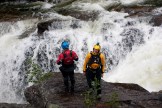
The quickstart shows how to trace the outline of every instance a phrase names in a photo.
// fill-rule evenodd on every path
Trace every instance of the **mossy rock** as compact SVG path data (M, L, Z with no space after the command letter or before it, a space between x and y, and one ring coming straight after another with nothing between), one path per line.
M8 21L28 19L33 17L33 16L32 17L33 12L37 12L36 13L40 11L41 11L41 7L43 4L43 2L33 2L31 3L20 3L16 4L12 3L4 3L0 4L0 14L1 12L0 17L0 21ZM34 18L35 17L37 16L34 16Z

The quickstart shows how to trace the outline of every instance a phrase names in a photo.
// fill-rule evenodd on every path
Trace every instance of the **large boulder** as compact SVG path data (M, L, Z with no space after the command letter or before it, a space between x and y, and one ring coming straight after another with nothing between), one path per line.
M28 104L23 104L9 103L0 103L0 108L34 108L34 107Z
M85 94L88 89L85 76L79 73L75 73L76 83L75 88L75 92L73 95L71 94L64 93L64 89L62 76L61 73L53 73L52 77L46 81L40 84L31 86L25 90L25 95L26 99L31 105L36 107L37 108L45 107L49 108L51 106L55 106L55 108L61 107L62 108L85 108ZM136 84L113 83L107 82L106 82L102 80L102 97L100 101L96 101L96 104L93 106L96 108L108 108L112 107L107 103L114 101L118 103L118 107L123 108L161 108L162 103L159 99L159 94L153 93L148 92L148 91ZM116 100L111 100L115 98L111 96L115 93L117 98Z
M70 107L72 108L82 106L84 105L84 97L82 93L87 89L86 82L85 78L84 78L81 74L77 74L75 75L76 77L75 95L65 94L64 91L63 81L61 73L55 73L54 72L53 77L46 81L41 84L37 85L34 85L26 89L25 92L26 100L32 105L38 108L38 107L41 108L49 106L52 104L57 105L63 107L71 106ZM81 76L83 77L81 78L80 78Z
M157 15L153 16L150 22L154 25L152 26L161 26L162 24L162 15Z
M53 22L53 20L48 20L50 21L44 21L37 24L38 31L37 32L40 36L44 31L49 30L49 25L50 27Z
M40 35L42 35L44 31L52 30L63 29L67 27L70 28L75 29L81 27L79 24L79 20L75 19L68 19L54 18L56 19L46 20L48 21L43 21L37 24L38 31L36 32Z
M150 19L151 19L149 23L150 23L154 26L161 26L162 22L162 14L157 14L159 15L154 14L152 11L158 7L150 6L134 6L132 7L124 7L119 11L122 11L126 13L128 13L128 17L127 15L126 18L129 17L133 18L136 17L150 17Z
M90 11L84 10L77 6L73 6L72 4L74 3L74 4L78 2L77 0L68 0L63 2L62 2L54 6L53 9L54 10L58 13L63 15L66 16L71 16L77 19L83 20L85 21L89 21L89 20L93 21L97 19L100 12L98 11L93 10L95 11L90 10L92 11Z
M135 6L131 7L127 6L129 7L124 7L120 10L122 11L129 14L129 15L125 17L132 17L130 18L137 17L146 16L151 15L153 9L155 9L155 7L149 6Z

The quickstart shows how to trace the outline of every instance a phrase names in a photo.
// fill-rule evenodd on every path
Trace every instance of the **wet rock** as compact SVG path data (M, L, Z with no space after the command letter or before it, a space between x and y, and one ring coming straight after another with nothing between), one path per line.
M35 108L30 105L28 104L19 104L11 103L13 104L9 103L11 104L7 103L0 103L0 108Z
M125 16L125 18L130 17L132 18L137 17L148 17L148 16L152 17L149 23L150 23L154 26L161 26L162 22L162 15L161 14L159 15L154 15L152 12L152 10L156 8L157 7L149 6L138 6L134 7L125 7L120 11L123 11L129 14L128 16Z
M67 1L60 3L54 6L53 8L56 12L65 16L71 16L77 19L83 20L86 21L90 20L93 21L97 18L100 12L96 11L87 11L80 9L76 7L71 6L72 3L77 2L77 0L67 0Z
M37 32L38 34L42 34L44 31L48 30L48 27L51 26L51 25L53 21L51 20L46 22L41 22L37 24L38 31Z
M128 28L130 29L126 29L119 35L123 36L122 42L123 50L124 51L129 51L127 52L131 51L134 45L139 45L144 43L143 35L144 37L144 35L141 31L141 30L134 28Z
M44 33L43 32L47 30L47 32L52 25L52 23L57 22L57 24L52 26L55 26L52 28L56 28L57 27L58 29L59 25L57 25L64 21L66 20L56 19L51 19L53 20L44 21L37 24L38 31L36 32L40 35Z
M44 0L1 0L0 3L7 2L25 2L23 1L31 2L42 1L46 1Z
M162 101L162 92L159 96L159 100Z
M153 26L161 26L162 24L162 15L156 15L154 16L153 16L150 22L151 23L153 23Z
M132 7L128 7L124 8L124 12L131 14L132 13L145 12L151 12L154 8L155 10L155 7L147 6L136 6Z
M84 104L83 98L84 98L82 93L85 91L86 87L86 81L83 77L84 81L80 81L83 80L78 77L81 77L77 75L76 78L75 95L71 95L71 94L64 93L64 89L62 76L61 73L57 73L57 74L54 73L53 77L47 81L42 84L38 86L34 86L30 87L33 88L30 92L29 89L26 89L25 91L25 95L28 102L35 106L37 106L40 101L41 101L41 103L46 103L47 106L51 105L49 104L54 104L60 106L71 106L68 108L75 108L73 107L83 106ZM36 94L30 93L32 91L40 91L40 92ZM38 94L41 92L43 94ZM34 102L33 100L34 97ZM42 101L43 99L43 102Z
M105 9L109 11L120 11L123 7L121 3L119 2L114 2L110 4L109 4L106 6L104 6Z
M25 99L32 105L32 106L40 108L44 108L46 104L46 101L44 101L42 94L39 88L41 87L38 86L33 86L31 87L26 89L24 93L25 97L29 97Z
M30 87L25 90L26 98L28 102L35 106L41 106L42 103L45 103L46 106L54 105L55 106L63 108L85 108L85 94L88 89L85 76L79 73L76 73L75 76L76 80L75 91L73 95L69 93L65 93L64 90L63 81L61 73L53 73L53 77L50 79L38 85L34 85ZM162 102L162 101L158 100L159 94L151 93L146 90L138 85L137 84L133 84L115 83L106 82L102 80L102 97L100 101L96 101L96 106L93 107L96 108L111 108L112 106L111 102L114 101L116 102L114 104L118 103L118 107L123 108L156 108L161 108ZM114 99L114 98L114 93L116 97L116 99Z
M155 10L155 7L149 6L135 6L131 7L125 7L120 10L122 11L129 14L129 15L125 17L131 17L131 18L135 17L146 16L151 15L151 12L154 8Z
M23 33L19 36L19 39L21 39L25 38L29 36L29 34L33 33L36 29L36 27L34 25L33 27L28 29Z
M38 18L37 16L33 16L33 13L38 12L39 9L41 12L41 9L40 9L43 4L43 2L39 2L27 3L6 3L8 2L0 4L0 21L7 21L9 22L14 21L12 22L16 21L28 19L34 18Z
M99 12L95 11L89 11L91 12L76 10L65 9L61 9L57 11L58 13L63 15L68 16L68 15L74 17L74 18L86 21L90 21L89 20L93 21L98 18Z
M79 23L79 20L70 20L66 19L68 20L63 19L59 18L61 19L54 19L46 21L41 22L37 24L38 31L36 32L40 35L42 35L44 31L49 30L62 29L68 27L66 28L71 28L75 29L81 27Z

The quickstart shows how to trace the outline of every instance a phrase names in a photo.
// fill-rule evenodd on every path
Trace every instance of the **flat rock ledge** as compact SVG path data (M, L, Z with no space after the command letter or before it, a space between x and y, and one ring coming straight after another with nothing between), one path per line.
M60 72L55 72L52 77L40 84L34 85L27 88L24 93L25 93L26 100L29 102L32 107L39 108L87 108L87 106L85 103L85 93L86 95L88 89L85 76L83 74L79 73L75 73L76 82L75 86L75 90L74 94L66 93L64 91L63 81L62 76ZM161 92L151 93L146 90L138 85L136 84L116 83L114 83L106 82L102 80L102 96L101 100L98 100L93 103L94 104L89 107L92 108L114 108L114 105L116 105L115 108L161 108L162 104L162 94Z
M161 108L162 104L162 91L157 92L153 92L151 93L146 90L138 85L136 84L116 83L114 83L106 82L102 80L102 96L101 100L90 100L90 106L87 106L85 97L87 93L88 89L85 76L83 74L79 73L75 73L76 82L74 94L64 92L64 89L62 76L60 72L54 72L51 78L39 84L36 84L27 88L24 92L26 99L28 103L26 104L6 103L0 103L0 108Z

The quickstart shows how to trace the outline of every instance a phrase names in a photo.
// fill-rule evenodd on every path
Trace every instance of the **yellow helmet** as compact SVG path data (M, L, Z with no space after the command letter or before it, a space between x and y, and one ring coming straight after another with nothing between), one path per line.
M94 45L93 49L99 50L100 52L101 47L98 42L96 45Z

